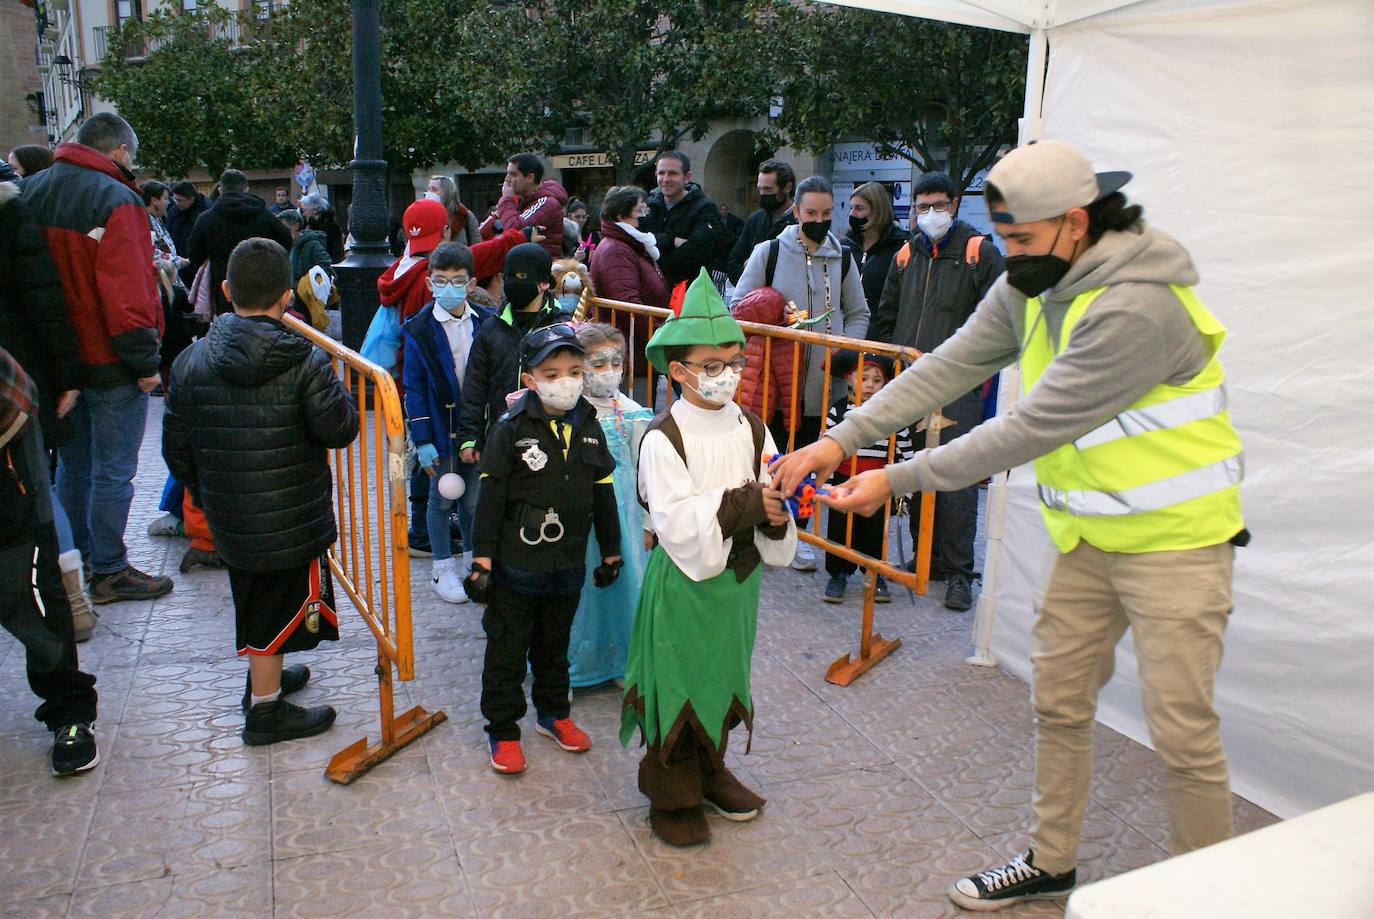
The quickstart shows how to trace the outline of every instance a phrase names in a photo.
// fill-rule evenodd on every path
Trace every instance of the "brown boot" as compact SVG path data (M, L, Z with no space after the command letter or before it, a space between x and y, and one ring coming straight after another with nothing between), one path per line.
M713 773L703 778L703 795L707 804L723 817L731 821L741 822L750 820L757 816L767 801L749 789L722 764L717 765Z
M649 817L650 826L654 835L667 844L682 847L702 844L709 840L710 834L702 808L698 806L676 810L667 810L651 807Z

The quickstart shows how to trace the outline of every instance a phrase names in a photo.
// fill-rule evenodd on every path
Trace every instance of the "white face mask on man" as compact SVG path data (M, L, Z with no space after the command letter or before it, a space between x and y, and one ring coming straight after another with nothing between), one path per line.
M938 242L944 237L952 225L954 217L950 212L938 212L933 209L925 213L917 215L917 226L932 242Z

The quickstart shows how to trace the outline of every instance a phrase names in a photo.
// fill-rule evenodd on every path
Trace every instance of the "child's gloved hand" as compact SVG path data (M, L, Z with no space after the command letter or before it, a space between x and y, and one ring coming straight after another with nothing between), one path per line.
M463 582L464 591L473 602L484 604L488 602L491 589L491 572L489 566L474 558L469 575Z
M617 557L610 560L603 560L602 564L593 571L593 580L596 587L603 588L610 586L618 577L620 571L624 564L623 559Z
M438 458L437 448L431 444L425 443L417 445L417 461L420 467L428 471L432 469L437 462Z

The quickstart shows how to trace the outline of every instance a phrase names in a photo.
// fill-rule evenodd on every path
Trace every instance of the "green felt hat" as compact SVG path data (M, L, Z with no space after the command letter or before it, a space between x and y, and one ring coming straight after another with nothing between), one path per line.
M680 314L665 321L644 346L646 355L655 369L665 375L668 371L668 362L663 354L666 347L701 345L721 346L734 343L744 346L745 337L739 325L731 315L707 271L702 269L697 279L686 289Z

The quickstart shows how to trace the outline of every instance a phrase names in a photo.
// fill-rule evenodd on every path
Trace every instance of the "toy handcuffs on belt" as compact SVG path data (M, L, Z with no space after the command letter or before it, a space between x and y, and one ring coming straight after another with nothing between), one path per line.
M536 524L530 517L537 517L539 512L534 508L528 506L522 514L521 526L519 533L521 539L526 545L534 546L544 543L554 543L560 541L564 535L564 528L556 511L549 507L545 512L542 520ZM532 539L526 534L532 528L536 531L538 538Z

